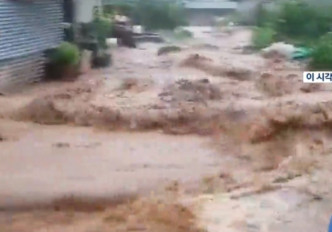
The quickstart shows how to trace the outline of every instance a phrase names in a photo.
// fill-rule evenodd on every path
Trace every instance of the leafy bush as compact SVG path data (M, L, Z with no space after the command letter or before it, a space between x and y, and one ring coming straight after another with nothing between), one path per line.
M279 20L276 28L279 34L284 35L288 37L295 38L299 37L300 38L306 37L307 38L317 38L325 34L330 31L332 23L332 17L330 9L322 9L313 5L311 5L303 1L290 1L283 4L279 16Z
M272 27L274 28L278 20L278 18L279 16L277 11L269 10L261 3L259 4L258 5L255 14L255 22L256 26L261 27Z
M255 48L259 49L267 47L272 43L274 42L276 33L272 28L266 27L264 27L260 28L258 27L254 29L254 33L252 39L252 43Z
M54 52L51 56L51 59L54 64L64 66L73 66L78 64L80 59L80 54L79 50L77 46L71 43L67 42L63 42Z
M98 41L98 43L101 47L106 48L106 39L109 37L111 37L113 25L113 23L111 19L102 16L99 16L95 17L91 24L91 29L92 27L93 32L92 32Z
M332 34L328 32L328 34L324 36L318 41L317 45L314 49L312 55L312 59L310 65L311 69L322 70L331 70L332 68Z
M138 22L148 29L173 29L178 26L185 25L186 23L183 10L181 6L180 6L175 3L164 2L153 0L140 0L135 11L135 17Z

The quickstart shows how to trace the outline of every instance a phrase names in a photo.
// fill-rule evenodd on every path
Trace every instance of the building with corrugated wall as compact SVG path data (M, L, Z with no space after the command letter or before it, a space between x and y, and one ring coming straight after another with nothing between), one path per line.
M62 0L0 0L0 89L5 88L39 80L43 73L44 67L44 51L51 48L57 47L63 39L63 31L62 27L63 17L63 7Z

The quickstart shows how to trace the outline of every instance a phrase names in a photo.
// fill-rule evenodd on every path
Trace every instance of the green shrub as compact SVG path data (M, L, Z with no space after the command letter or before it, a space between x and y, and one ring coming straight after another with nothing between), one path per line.
M326 1L323 5L318 3L317 1L313 2L305 0L291 0L287 1L274 2L273 5L269 7L263 3L259 4L254 13L255 19L255 24L260 27L254 30L254 33L252 43L257 48L262 48L267 46L274 41L284 41L293 45L303 47L313 47L317 44L317 40L322 36L331 31L332 27L332 2Z
M322 9L314 5L311 5L303 1L290 1L283 4L279 16L279 20L276 28L279 34L284 35L291 38L317 38L325 34L330 31L332 23L332 19L331 10L328 8Z
M252 39L252 44L255 48L259 49L267 47L272 43L275 41L275 37L276 33L272 28L266 27L264 27L260 28L258 27L254 29L254 31Z
M97 40L99 45L104 48L106 48L106 39L110 37L111 37L113 25L112 19L101 16L96 16L98 17L95 17L91 24L92 33L93 33Z
M261 3L259 4L258 5L255 14L255 25L259 27L272 27L274 28L278 21L278 18L279 16L277 11L269 10Z
M67 42L63 42L54 52L51 56L51 60L54 64L64 66L73 66L78 64L80 59L80 54L79 50L77 46L71 43Z
M328 34L322 37L318 42L312 53L312 59L310 65L311 68L317 70L331 70L332 68L332 34L328 32Z
M140 0L135 11L135 21L137 21L147 29L173 29L179 26L186 24L183 8L175 3L153 0Z

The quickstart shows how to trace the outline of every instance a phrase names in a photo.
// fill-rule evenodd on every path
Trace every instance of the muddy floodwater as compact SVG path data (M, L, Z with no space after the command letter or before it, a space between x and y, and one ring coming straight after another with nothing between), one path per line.
M103 232L107 231L216 232L261 232L326 231L332 209L332 142L332 89L330 85L315 85L302 83L302 73L305 69L305 63L290 60L277 56L265 57L250 47L251 31L247 28L224 29L191 27L194 37L186 40L176 40L170 37L164 44L142 43L135 49L120 47L112 49L113 63L111 67L86 73L74 82L60 82L38 83L15 92L5 93L0 98L0 232ZM169 44L179 46L174 50L161 54L159 49L165 49Z
M209 148L206 139L193 136L168 136L157 132L143 133L108 132L98 131L87 128L81 128L66 126L40 126L29 124L11 123L1 130L7 131L7 135L15 129L15 137L1 143L2 154L0 168L1 198L0 203L2 207L11 205L30 204L42 201L46 202L68 196L98 197L105 198L123 194L132 194L160 188L177 181L188 184L199 181L202 176L210 175L218 171L219 161L216 152Z

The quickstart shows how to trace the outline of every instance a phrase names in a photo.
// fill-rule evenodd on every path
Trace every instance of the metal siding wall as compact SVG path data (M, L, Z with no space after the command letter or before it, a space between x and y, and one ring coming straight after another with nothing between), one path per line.
M45 60L42 53L38 53L34 54L30 54L26 56L19 57L9 60L4 61L0 61L0 90L2 94L7 91L11 91L15 89L19 89L23 85L34 82L39 81L41 76L43 75L44 67Z
M63 30L61 24L63 21L63 11L62 0L33 0L28 2L13 0L0 0L0 87L9 82L17 84L19 82L29 82L38 79L42 74L44 62L43 53L44 50L58 46L61 42L63 38Z
M51 47L57 46L62 39L62 31L60 23L63 21L62 6L61 2L58 0L35 0L31 2L23 2L11 0L0 0L0 60L11 58L41 51Z

